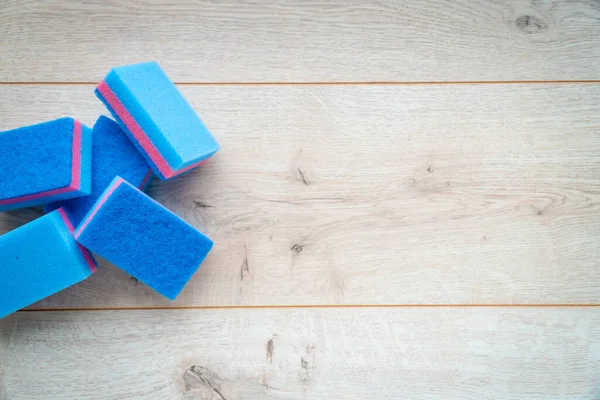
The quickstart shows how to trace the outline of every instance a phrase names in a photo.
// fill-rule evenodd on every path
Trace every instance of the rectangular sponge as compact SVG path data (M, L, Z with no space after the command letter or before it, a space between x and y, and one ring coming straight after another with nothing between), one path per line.
M107 117L100 116L93 127L92 134L93 141L92 154L92 178L90 195L53 203L46 205L46 212L62 207L67 211L74 224L78 225L107 187L116 176L120 176L133 185L143 190L150 181L153 174L151 169L145 159L122 131L118 123Z
M90 276L96 269L96 265L90 253L78 244L73 237L73 226L61 208L3 235L0 240L0 318L70 286Z
M169 299L174 300L201 264L213 246L212 241L183 220L119 177L117 177L109 186L75 231L75 238L81 244L148 285Z
M69 117L11 130L0 132L0 163L3 172L0 176L0 211L33 206L90 194L91 188L91 161L92 145L91 130L80 122Z
M169 179L198 166L219 150L219 145L196 114L194 110L156 62L148 62L113 68L98 85L95 92L146 158L160 179Z

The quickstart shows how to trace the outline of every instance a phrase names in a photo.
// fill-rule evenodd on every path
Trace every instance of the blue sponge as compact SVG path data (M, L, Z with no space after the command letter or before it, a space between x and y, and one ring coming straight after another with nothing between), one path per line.
M96 264L89 252L79 245L72 236L73 226L61 208L10 232L0 237L0 318L29 305L78 282L90 276L96 269Z
M68 212L75 225L78 225L110 183L116 176L120 176L133 185L142 189L149 183L153 175L152 170L144 158L127 137L116 122L104 116L100 116L93 127L92 134L93 141L92 156L92 188L91 195L48 204L46 208L46 212L62 207Z
M7 131L0 132L0 165L2 172L0 176L0 211L39 205L44 203L87 195L91 193L91 159L92 141L90 128L71 118L62 118L51 121Z
M81 244L124 270L171 300L175 299L206 257L213 245L212 241L177 216L119 177L117 177L109 186L75 231L75 238Z
M96 95L107 107L151 165L158 176L163 179L169 179L200 165L220 149L218 144L186 100L156 62L147 62L113 68L95 90Z

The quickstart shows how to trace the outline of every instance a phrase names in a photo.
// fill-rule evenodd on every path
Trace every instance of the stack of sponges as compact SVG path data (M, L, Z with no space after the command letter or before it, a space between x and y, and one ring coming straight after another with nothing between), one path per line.
M9 172L0 175L0 211L45 204L45 215L0 237L0 318L68 287L90 276L97 268L92 252L106 259L171 300L175 299L206 257L214 244L210 239L142 192L154 175L168 180L201 165L219 149L218 144L186 100L155 61L113 68L97 87L95 93L106 106L115 120L100 115L92 129L71 118L63 118L0 133L0 160Z

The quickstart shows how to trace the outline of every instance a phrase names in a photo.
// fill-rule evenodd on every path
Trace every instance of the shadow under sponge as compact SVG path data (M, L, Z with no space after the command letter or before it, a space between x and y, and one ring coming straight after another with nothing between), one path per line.
M152 288L169 299L174 300L207 256L213 245L211 240L173 213L121 178L117 176L75 230L75 237L78 242Z

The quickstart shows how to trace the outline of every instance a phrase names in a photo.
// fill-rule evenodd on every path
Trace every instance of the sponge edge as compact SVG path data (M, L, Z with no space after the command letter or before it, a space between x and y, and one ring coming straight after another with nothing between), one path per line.
M4 167L12 172L3 174L0 178L0 211L40 205L49 202L87 195L91 192L91 150L92 146L91 129L70 117L56 120L0 133L0 161Z
M62 213L58 210L39 218L0 237L0 259L2 263L0 270L0 318L29 305L85 279L90 276L95 268L74 239L67 223Z
M84 247L79 243L75 242L79 251L83 257L86 263L90 269L91 273L95 273L98 266L96 261L89 250ZM72 237L74 234L75 229L71 219L65 209L61 207L57 211Z
M183 220L119 177L117 177L106 190L75 231L75 239L84 246L127 272L171 300L175 299L206 257L213 245L212 241Z
M144 158L121 129L118 123L105 116L99 116L92 130L93 143L92 150L92 164L91 195L47 204L44 209L47 213L63 206L76 226L83 218L106 188L116 176L121 176L131 184L143 190L149 183L153 175L152 170Z
M210 157L219 150L219 145L196 114L190 105L156 62L149 62L113 68L95 90L96 95L106 106L161 179L168 179L186 172L202 164Z

